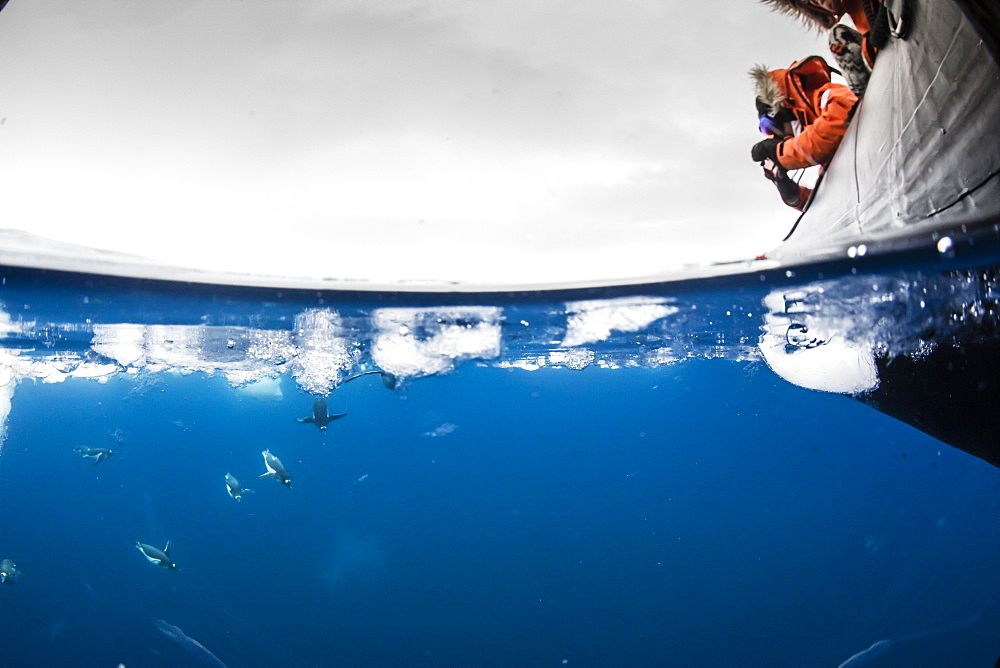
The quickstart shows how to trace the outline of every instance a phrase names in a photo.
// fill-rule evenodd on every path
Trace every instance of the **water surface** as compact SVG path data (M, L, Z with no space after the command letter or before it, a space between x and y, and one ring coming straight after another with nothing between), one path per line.
M995 467L863 402L889 379L893 361L932 358L936 350L969 349L995 340L992 269L935 265L821 268L722 281L532 294L345 294L170 285L10 270L0 294L6 316L2 363L10 403L0 464L0 558L11 558L25 576L0 589L4 666L123 665L129 666L218 665L991 665L999 654L1000 478ZM291 489L263 478L265 448L279 457L292 477ZM304 422L318 396L343 417L322 430ZM154 566L134 547L137 540L169 551L177 571ZM73 451L80 445L115 452L99 465ZM237 501L226 492L227 472L252 490Z

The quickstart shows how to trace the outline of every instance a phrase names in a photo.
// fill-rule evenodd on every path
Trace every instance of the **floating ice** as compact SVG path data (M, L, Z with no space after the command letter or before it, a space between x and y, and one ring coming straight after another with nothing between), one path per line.
M383 380L446 373L465 360L498 367L519 369L657 367L693 358L758 359L763 355L773 370L792 382L809 388L851 393L873 389L878 382L873 358L896 354L921 354L979 315L982 295L997 289L976 276L878 275L794 286L768 297L762 337L756 298L753 304L706 303L704 307L682 309L672 298L647 296L519 305L506 314L499 306L432 306L416 308L315 308L260 320L275 323L277 329L208 325L99 324L45 321L41 311L22 306L15 321L0 310L1 366L9 392L21 378L53 383L72 378L105 379L123 371L141 382L160 371L221 375L254 396L278 398L281 388L275 378L292 374L301 389L322 397L349 379L368 373L384 373ZM923 332L934 332L934 340L924 341Z
M656 366L663 366L677 363L682 360L674 352L670 347L661 347L652 351L645 357L648 364Z
M122 366L143 366L145 362L145 337L146 329L144 325L123 323L113 324L94 325L93 332L92 349L101 355L115 361Z
M266 377L248 383L239 388L240 393L261 401L277 401L282 399L283 395L280 378Z
M553 351L548 356L548 361L550 365L563 366L572 369L582 369L594 362L595 356L593 351L585 349L572 349L574 350Z
M258 364L265 365L277 369L297 356L298 351L292 340L292 333L282 330L270 330L252 329L247 332L246 353L248 358Z
M19 349L0 349L0 366L11 379L29 378L57 383L70 377L105 378L117 373L198 372L223 375L234 386L248 386L244 391L258 398L281 398L281 389L276 377L289 372L304 391L323 396L333 391L360 362L362 348L371 352L371 361L392 377L422 376L448 371L461 360L497 358L500 352L502 310L497 307L465 307L461 308L383 309L374 312L369 328L354 332L345 326L341 314L331 309L310 309L296 315L292 331L204 325L146 325L127 323L93 325L89 329L91 351L103 360L95 363L76 352L49 355L25 354ZM12 322L7 317L0 321L0 333L15 339L36 330L35 323Z
M547 365L544 357L531 357L529 358L524 358L508 360L502 360L498 363L498 367L503 368L516 368L529 371L535 371Z
M561 343L565 348L605 340L611 335L611 331L633 332L641 330L656 320L678 312L678 307L668 304L665 298L636 296L624 298L567 302L565 306L568 316L566 333Z
M122 323L94 326L91 347L97 353L127 369L145 369L151 371L168 371L222 373L233 385L240 385L258 380L263 377L277 375L274 365L285 361L285 357L268 352L268 356L261 355L260 338L268 339L268 334L279 334L279 340L287 340L288 332L267 332L237 327L214 327L202 325L142 325ZM288 353L287 347L281 352Z
M450 371L457 361L474 358L491 359L499 356L501 336L501 309L496 307L429 308L389 308L376 310L371 319L376 333L371 357L381 369L398 377L414 377Z

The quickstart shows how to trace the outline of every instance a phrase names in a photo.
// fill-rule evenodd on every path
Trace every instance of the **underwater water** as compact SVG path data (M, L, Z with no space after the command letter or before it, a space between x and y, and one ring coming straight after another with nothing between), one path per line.
M885 383L893 363L996 339L994 268L853 265L710 281L527 294L370 294L194 286L6 269L0 293L0 367L6 430L0 456L0 557L17 570L0 589L0 666L640 665L645 666L989 666L1000 656L1000 470L863 401ZM264 450L280 458L292 484L266 477ZM162 550L169 543L169 569L137 549L137 542ZM227 493L227 473L248 489L239 500ZM320 430L317 416L345 414Z

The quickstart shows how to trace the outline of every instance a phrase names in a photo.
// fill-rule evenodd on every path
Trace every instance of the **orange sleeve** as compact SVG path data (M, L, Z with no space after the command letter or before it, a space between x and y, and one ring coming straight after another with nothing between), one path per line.
M846 132L851 112L858 99L846 86L839 84L826 84L817 91L816 100L821 102L826 94L825 103L822 107L818 118L811 124L804 128L799 135L785 140L777 148L777 157L782 166L788 170L800 169L827 163L832 157Z

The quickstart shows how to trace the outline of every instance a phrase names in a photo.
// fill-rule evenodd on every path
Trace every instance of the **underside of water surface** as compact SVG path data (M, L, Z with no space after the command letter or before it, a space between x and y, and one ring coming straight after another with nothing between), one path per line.
M3 291L4 444L0 458L1 554L19 571L2 590L6 656L16 665L63 665L84 654L96 665L360 665L610 665L987 665L997 652L1000 487L991 443L997 378L988 363L997 342L996 273L991 262L950 257L896 264L862 261L762 273L730 280L532 293L373 294L253 289L87 277L23 270L7 271ZM136 549L137 543L163 551L173 568ZM955 351L975 362L956 373ZM955 396L975 409L956 415Z

